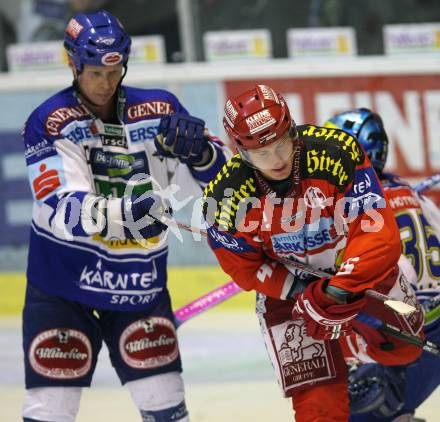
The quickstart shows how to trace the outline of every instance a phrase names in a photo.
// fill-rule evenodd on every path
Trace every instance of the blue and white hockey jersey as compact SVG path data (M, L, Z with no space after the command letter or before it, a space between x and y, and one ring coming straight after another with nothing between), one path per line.
M430 199L422 195L417 194L408 184L393 174L383 173L381 180L385 194L395 215L399 227L403 253L411 262L417 277L417 282L414 287L419 300L425 307L426 312L439 305L440 301L440 211Z
M147 308L157 300L166 287L166 271L167 255L166 232L155 238L138 240L125 238L122 222L121 197L128 194L140 195L149 190L162 191L175 183L180 188L178 193L184 197L201 194L201 188L215 176L227 159L228 150L211 136L209 142L213 152L211 161L204 167L190 167L174 159L157 156L154 141L161 117L173 112L187 112L174 95L164 90L142 89L120 86L117 107L120 124L105 124L90 112L79 100L73 87L61 91L43 103L31 114L24 129L25 157L34 201L27 273L28 281L47 293L80 302L94 308L124 311L134 311ZM96 211L104 200L106 214ZM105 237L100 233L106 225Z

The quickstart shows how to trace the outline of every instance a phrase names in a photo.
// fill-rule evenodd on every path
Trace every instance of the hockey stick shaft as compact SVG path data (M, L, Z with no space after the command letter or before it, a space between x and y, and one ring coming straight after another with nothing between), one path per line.
M195 300L175 311L175 320L177 327L187 321L243 291L233 280L207 293ZM376 318L360 312L355 319L371 327L417 346L425 351L440 357L440 347L436 344L426 340L424 341L417 337L401 330Z
M436 344L427 340L423 340L411 334L401 330L400 329L371 316L363 313L360 313L355 319L366 324L380 331L391 335L402 340L421 348L425 351L440 357L440 347Z
M438 173L434 175L429 177L423 181L414 186L413 189L419 193L420 193L430 188L436 184L440 182L440 173Z
M371 297L373 297L383 302L387 306L400 313L410 313L417 310L413 307L400 301L394 300L388 296L380 293L372 289L366 289L365 294ZM207 234L206 230L198 228L176 221L165 216L158 216L147 214L151 217L170 227L177 227L189 232L198 234L206 238ZM278 259L281 263L285 264L318 277L324 277L329 278L333 275L326 272L312 268L298 261L291 261L287 259L279 258Z
M176 325L179 326L186 321L215 306L243 291L233 280L207 293L178 309L174 312Z
M436 319L440 317L440 305L437 306L437 307L430 311L425 314L425 323L428 324L432 322Z
M416 308L401 301L395 300L390 297L375 290L371 289L366 289L365 292L366 295L381 301L387 306L399 313L406 314L416 311ZM319 270L314 269L300 262L296 261L291 261L287 259L280 258L280 262L287 265L308 273L322 278L322 277L329 278L333 276L332 274Z
M300 262L296 261L291 261L287 259L279 258L280 262L315 276L323 278L329 278L333 276L332 274L319 270L310 267ZM379 300L385 303L389 304L389 302L394 302L397 304L401 302L403 306L403 302L393 300L393 299L388 296L377 291L372 289L366 289L365 294L371 297ZM413 312L417 309L411 307L412 309L408 308L407 313ZM404 304L405 308L411 305ZM397 311L399 309L393 309Z

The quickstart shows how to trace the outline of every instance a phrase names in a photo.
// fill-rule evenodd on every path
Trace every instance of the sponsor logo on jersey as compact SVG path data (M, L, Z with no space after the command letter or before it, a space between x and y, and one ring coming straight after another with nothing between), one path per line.
M270 337L277 354L277 361L280 366L280 371L282 379L282 383L285 391L310 383L316 382L320 380L330 379L335 377L336 373L334 362L330 362L331 356L329 356L324 341L315 340L307 335L305 324L303 320L300 319L276 325L270 328Z
M169 102L161 101L149 101L139 104L130 106L127 110L127 115L128 121L135 121L143 117L158 117L170 114L174 111L173 106Z
M51 193L61 186L61 181L59 176L59 172L55 169L48 169L46 163L41 163L39 166L40 175L32 180L32 185L35 197L37 200L41 200L46 197Z
M226 179L230 178L232 169L237 169L241 167L241 160L238 154L226 163L224 165L220 171L213 180L211 180L204 190L204 195L209 197L209 194L214 192L215 186L220 182Z
M101 135L110 136L114 136L119 137L124 136L124 127L123 125L113 124L103 123L102 126L102 132L100 132ZM94 126L93 124L92 129L93 131L98 130L98 129L95 124Z
M274 252L282 254L294 253L295 254L304 254L305 251L314 251L326 244L331 244L338 240L340 237L337 232L332 218L320 218L318 228L317 223L305 224L302 229L294 232L278 234L271 236L272 243Z
M306 129L302 133L303 135L307 135L316 139L330 140L330 139L338 141L342 144L342 149L347 152L352 160L358 164L364 163L365 156L363 151L354 137L343 131L338 129L332 128L317 127L312 125L308 125Z
M123 58L122 54L118 52L108 52L102 56L101 61L105 66L109 66L116 65L122 62Z
M148 249L153 248L160 242L160 237L158 236L147 239L104 239L99 235L97 234L92 237L92 239L101 243L105 245L108 249L118 250L123 249L144 248Z
M398 188L385 188L385 194L393 211L397 211L409 209L418 209L422 207L419 202L413 193L408 187L403 186Z
M86 265L82 269L79 281L79 287L84 290L100 291L105 292L122 292L126 294L133 294L148 295L155 292L158 289L150 289L152 285L157 279L157 272L154 263L151 271L143 272L119 272L111 271L106 268L102 268L102 262L100 259L94 268Z
M221 232L212 227L211 226L208 230L212 247L215 249L222 247L237 253L255 251L253 247L248 244L244 238L235 238L227 232Z
M82 31L83 29L83 27L76 19L72 18L69 22L67 28L66 27L66 31L73 39L77 39L77 38Z
M231 189L232 193L230 196L226 196L218 202L218 209L215 216L215 221L221 228L235 228L235 220L237 212L239 209L240 202L244 201L257 191L255 179L253 178L248 178L235 189Z
M235 225L235 219L240 203L257 191L255 178L248 176L241 181L241 178L231 178L233 171L241 168L241 158L237 153L233 158L223 165L222 169L217 174L215 178L209 182L204 191L205 202L203 208L206 219L209 225L216 223L222 228L226 228L232 232L236 230ZM223 198L214 198L211 196L217 193L224 194ZM218 192L219 188L223 183L226 187L224 192ZM211 208L212 203L211 200L215 201L215 213ZM233 187L227 186L228 179L230 183Z
M92 149L92 163L99 165L103 165L106 167L100 171L98 168L94 169L94 174L100 174L107 175L111 177L124 176L131 174L134 170L145 169L145 160L139 156L142 154L135 154L131 155L125 154L118 154L106 152L99 149Z
M43 158L50 155L54 154L56 151L55 147L48 141L44 138L43 140L34 145L30 145L25 148L25 159L27 160L31 158Z
M380 195L373 192L370 192L363 195L355 197L347 197L345 198L349 206L348 210L349 217L355 217L361 214L370 209L382 208L386 208L386 203L384 198Z
M101 136L102 145L104 146L113 147L118 147L127 149L128 148L128 144L127 140L125 136L119 137L113 136L115 137Z
M230 126L233 127L234 127L235 119L237 117L238 113L237 111L230 100L229 99L226 103L225 108L225 118Z
M345 200L348 201L349 207L349 212L350 216L356 216L372 208L384 208L386 205L379 183L376 178L374 170L370 167L368 167L356 170L353 186L347 193Z
M112 147L117 147L127 149L128 147L128 143L125 134L123 125L115 124L111 124L99 122L94 122L90 127L91 133L95 136L100 136L101 142L103 146Z
M304 196L304 200L307 207L312 208L319 208L324 209L327 205L327 198L324 194L319 188L314 186L311 186L305 191Z
M365 169L362 169L357 171L361 172L363 172L363 177L361 176L362 180L358 181L358 177L356 177L355 182L353 185L352 190L355 195L363 194L371 189L372 185L372 181L371 177L375 177L372 174L372 170L368 171L370 169L366 169L364 172Z
M160 120L158 119L151 119L147 120L144 120L133 124L129 126L129 138L131 143L134 144L139 143L150 140L154 140L158 132L158 127Z
M246 123L248 126L250 134L254 134L260 132L270 126L276 123L275 119L272 115L269 110L263 110L252 115L246 118Z
M47 118L45 123L45 127L47 131L50 135L57 136L60 134L60 127L67 122L73 120L77 120L85 117L90 115L87 109L82 105L75 105L77 106L64 107L57 109L50 114Z
M307 151L306 161L307 167L307 173L313 177L328 179L334 184L341 187L346 185L350 177L350 173L340 157L336 159L326 150L321 150L311 149Z
M83 141L92 140L96 139L94 134L92 133L91 129L88 125L88 122L79 122L75 121L65 127L60 131L62 135L74 143L77 144Z
M170 364L178 358L178 343L175 329L173 324L169 319L162 317L152 317L139 320L133 323L126 328L121 335L119 342L119 347L122 358L126 364L133 368L140 369L155 368Z
M91 367L92 357L92 350L90 341L84 333L73 329L65 328L67 329L52 329L42 332L35 337L32 342L29 351L29 362L34 371L45 377L55 379L75 379L83 376L87 374Z
M422 307L417 298L413 288L408 280L403 273L401 273L391 289L388 293L389 295L397 300L400 300L407 304L416 308L416 310L408 315L403 315L395 314L403 330L417 336L423 328L424 322L424 312Z
M111 154L95 148L93 156L93 162L98 163L102 163L107 165L116 169L124 169L131 168L135 160L133 156L125 154Z
M82 270L78 282L78 287L82 290L84 294L98 295L104 297L109 297L109 303L112 305L135 306L149 304L156 300L163 290L163 273L158 273L156 265L164 265L160 257L151 261L151 271L135 272L136 271L120 272L112 271L111 268L103 266L101 260L97 261L96 266L85 265Z

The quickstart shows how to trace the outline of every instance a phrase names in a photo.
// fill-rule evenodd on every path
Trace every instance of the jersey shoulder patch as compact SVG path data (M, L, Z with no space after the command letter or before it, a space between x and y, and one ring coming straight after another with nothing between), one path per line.
M154 89L136 88L127 86L123 86L123 88L126 98L127 103L125 111L125 118L128 123L132 123L141 120L147 119L160 118L175 112L182 112L187 113L176 97L168 91L161 89Z
M33 130L50 139L56 140L61 136L61 132L64 127L74 120L82 120L91 118L90 113L84 105L78 102L74 94L74 89L70 87L59 92L48 99L35 109L27 121L26 126L29 130Z
M336 128L328 128L311 125L304 125L298 127L299 136L304 145L301 173L302 178L314 178L326 180L336 186L342 192L345 188L354 178L356 166L363 165L365 161L365 154L357 139L344 131Z
M254 174L251 168L246 165L238 154L225 163L214 179L209 182L204 191L204 197L203 212L205 219L210 226L215 224L220 225L230 232L236 232L235 223L240 203L250 197L259 197L259 192ZM248 206L252 205L248 202Z

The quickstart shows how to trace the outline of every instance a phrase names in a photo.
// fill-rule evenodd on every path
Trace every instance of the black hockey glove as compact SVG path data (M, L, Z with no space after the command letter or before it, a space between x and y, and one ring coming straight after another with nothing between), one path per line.
M201 119L181 113L175 113L162 118L159 125L158 134L155 140L155 145L159 156L170 157L179 159L183 163L191 165L203 165L210 161L210 150L208 137L204 135L205 126L205 122Z
M167 225L162 223L157 219L164 215L168 218L171 216L171 210L169 206L165 205L161 197L150 190L140 196L133 195L122 200L122 213L124 220L124 230L126 238L131 239L148 239L157 236L167 229Z

